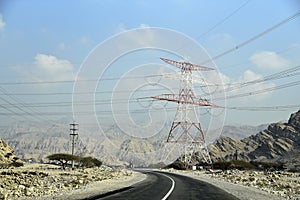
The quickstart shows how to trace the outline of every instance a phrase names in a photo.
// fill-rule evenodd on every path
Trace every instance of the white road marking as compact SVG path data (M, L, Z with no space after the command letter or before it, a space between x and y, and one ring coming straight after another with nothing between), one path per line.
M166 200L171 194L173 191L175 187L175 181L170 177L164 174L161 175L163 175L170 179L172 181L172 185L170 189L166 195L162 198L162 200Z

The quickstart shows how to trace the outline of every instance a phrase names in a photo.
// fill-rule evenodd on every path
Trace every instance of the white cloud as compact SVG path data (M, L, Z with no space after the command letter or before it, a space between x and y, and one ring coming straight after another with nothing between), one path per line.
M279 55L275 52L269 51L263 51L253 54L250 59L257 67L267 69L279 69L288 67L288 61Z
M252 80L261 79L263 76L259 74L257 74L255 73L250 70L247 70L240 76L238 81L242 83L245 82L254 81Z
M151 27L147 24L140 24L140 28L149 28Z
M120 23L117 28L116 33L119 33L129 30L126 26L125 24L121 23ZM143 24L140 24L138 28L150 28L151 26L147 24L141 23Z
M236 90L233 90L233 95L238 94L252 93L258 91L264 90L275 86L275 84L274 83L258 82L256 83L252 83L247 86L241 88ZM244 82L245 83L256 80L262 79L264 75L258 74L250 70L246 70L238 79L238 81L234 83L234 87L235 85L238 89L240 84L240 86L242 86ZM258 101L263 100L269 97L272 93L272 91L268 91L254 95L247 96L247 98L243 98L243 99L252 101L253 100ZM230 94L226 94L229 96L232 95L232 91Z
M51 81L70 80L74 79L74 72L73 74L74 69L73 65L67 60L62 60L55 57L56 56L41 54L37 54L34 61L33 70L34 77L35 77L40 80Z
M5 23L1 14L0 15L0 30L2 30L4 28L5 24Z
M208 76L206 76L208 85L212 85L211 87L207 87L213 92L211 93L213 100L214 98L218 99L218 104L223 97L228 100L234 100L232 106L245 105L249 103L255 102L262 101L268 98L273 92L266 89L276 86L274 83L266 82L251 82L253 81L262 79L263 75L254 72L250 70L246 70L245 72L240 75L237 79L232 79L224 74L220 73L215 74L211 74ZM214 84L220 85L220 87L214 88L213 85ZM264 91L263 92L256 94L255 93L260 91ZM225 92L226 97L224 96L223 92Z
M206 72L206 77L205 75L208 85L214 84L221 85L229 84L230 82L230 78L224 74L215 70L211 71Z

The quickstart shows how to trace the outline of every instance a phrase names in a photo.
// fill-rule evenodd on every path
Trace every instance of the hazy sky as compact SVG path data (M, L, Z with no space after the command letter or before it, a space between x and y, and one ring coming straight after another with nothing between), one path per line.
M300 53L300 15L282 24L278 24L300 11L300 4L298 0L233 0L227 1L213 0L205 1L191 0L161 1L81 0L77 1L59 0L40 1L36 0L19 1L15 0L0 0L0 111L1 127L10 122L24 120L43 121L61 119L72 121L72 100L73 84L83 62L97 46L115 35L137 28L149 28L153 27L170 30L185 35L200 45L213 60L214 64L225 87L240 86L244 83L291 69L286 73L287 77L256 83L240 89L227 92L226 107L248 107L247 110L239 110L225 109L225 124L246 124L255 125L287 119L291 112L297 111L300 104L299 73ZM114 77L114 80L105 80L94 90L99 92L95 98L103 101L96 106L99 119L106 118L109 122L110 111L117 108L110 108L111 96L102 91L111 91L116 88L117 78L129 73L138 65L153 63L154 58L170 56L159 51L143 51L143 53L130 54L124 60L119 59L115 66L106 71L106 78ZM152 70L140 72L133 75L146 76L150 74L157 74L160 69L153 66ZM144 92L139 97L162 93L162 91ZM128 79L128 84L142 84L133 79ZM105 54L100 54L98 60L106 60ZM187 60L191 56L191 60L197 60L192 55L185 55ZM276 25L280 25L261 36L267 30ZM137 120L142 118L143 112L138 112ZM230 49L242 44L241 47L226 53ZM158 59L157 65L167 65ZM188 44L175 41L187 48ZM208 83L214 83L214 79L210 77ZM169 108L177 107L168 103ZM289 108L279 107L294 105ZM129 85L124 84L126 88L130 89ZM84 115L94 115L92 112ZM238 98L238 94L245 94ZM273 111L264 111L269 108ZM110 48L107 52L115 50ZM219 104L217 99L213 102ZM129 108L134 111L136 107ZM125 97L117 101L123 101Z

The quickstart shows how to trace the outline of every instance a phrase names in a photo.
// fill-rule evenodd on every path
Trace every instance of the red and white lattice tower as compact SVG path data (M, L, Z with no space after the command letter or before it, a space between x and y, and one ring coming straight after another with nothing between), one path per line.
M160 59L169 64L179 68L181 70L181 74L179 94L160 94L162 95L151 97L158 100L164 100L178 103L178 105L175 117L168 135L167 142L172 143L176 143L181 144L184 149L184 157L182 157L182 161L187 164L192 164L192 156L195 156L195 153L200 153L201 155L208 164L211 164L211 160L206 146L204 134L199 121L197 113L197 107L201 106L212 107L220 107L211 103L205 98L197 97L196 96L193 89L193 80L192 71L202 71L215 70L212 68L206 67L194 64L187 62L180 62L162 58Z

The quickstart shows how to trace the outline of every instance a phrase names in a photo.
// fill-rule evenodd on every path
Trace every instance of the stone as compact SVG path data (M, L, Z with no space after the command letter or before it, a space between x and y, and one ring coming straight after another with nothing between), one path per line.
M25 190L26 187L23 185L19 185L19 189L21 190Z
M78 189L92 182L104 180L108 178L113 178L112 173L117 178L123 176L127 176L124 174L130 172L124 171L113 170L109 168L101 168L94 169L86 169L85 172L78 170L66 171L62 171L59 169L48 169L44 168L38 169L30 169L28 168L24 169L20 168L6 169L0 169L0 199L21 199L26 196L29 199L34 199L35 197L39 197L47 195L51 195L55 196L63 192L67 192L73 190ZM47 172L43 171L47 169ZM86 174L86 176L82 175Z

